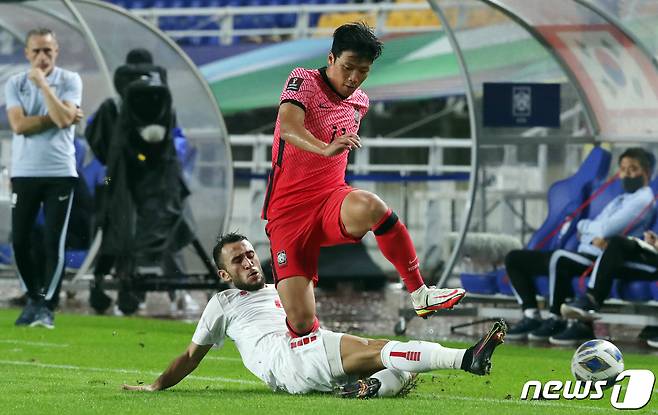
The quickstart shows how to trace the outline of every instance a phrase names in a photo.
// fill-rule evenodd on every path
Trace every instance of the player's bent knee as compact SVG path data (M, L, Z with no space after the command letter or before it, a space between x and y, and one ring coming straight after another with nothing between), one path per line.
M300 334L300 335L308 333L313 330L316 320L315 315L310 314L306 313L294 314L289 313L287 316L287 322L290 329L296 334Z
M355 192L350 193L349 215L361 218L370 222L367 226L370 227L376 223L381 217L387 213L388 207L377 195L364 191L355 191Z

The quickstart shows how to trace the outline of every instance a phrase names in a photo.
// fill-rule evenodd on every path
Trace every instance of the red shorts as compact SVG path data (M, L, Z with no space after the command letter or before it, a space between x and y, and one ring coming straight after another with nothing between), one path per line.
M361 238L352 236L347 233L340 216L341 206L347 194L356 189L346 185L328 193L325 197L318 199L314 198L308 205L300 207L298 215L290 215L268 222L265 229L270 241L270 246L275 283L290 277L303 276L313 281L316 286L318 281L318 266L320 247L359 242Z

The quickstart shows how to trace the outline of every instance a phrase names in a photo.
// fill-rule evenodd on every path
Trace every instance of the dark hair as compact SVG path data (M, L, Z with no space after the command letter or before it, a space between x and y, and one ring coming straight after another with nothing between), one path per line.
M249 239L245 236L235 232L229 232L231 233L221 234L217 238L216 243L213 249L212 253L214 262L218 269L225 269L220 259L222 249L224 245L232 243L238 242Z
M25 41L25 45L27 45L29 41L29 39L33 36L42 36L51 35L55 40L56 42L56 37L55 33L52 29L44 27L39 27L37 28L32 29L26 34Z
M130 50L126 56L126 64L140 64L145 63L152 64L153 62L152 54L146 49L142 48L136 48L131 50Z
M365 22L355 22L342 25L335 30L333 36L333 43L331 49L331 53L337 58L345 51L351 51L361 58L365 58L373 62L379 57L382 51L383 45L375 35L372 29Z
M652 173L655 166L655 158L653 154L648 152L642 148L638 147L633 147L627 149L620 155L618 161L620 165L623 158L631 158L637 160L642 168L647 174L650 178L652 175Z

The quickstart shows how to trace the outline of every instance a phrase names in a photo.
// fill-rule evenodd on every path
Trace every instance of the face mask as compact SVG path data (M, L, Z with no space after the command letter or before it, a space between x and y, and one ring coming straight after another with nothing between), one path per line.
M628 193L633 193L639 189L644 186L643 176L638 176L636 177L626 177L622 179L622 183L624 191Z

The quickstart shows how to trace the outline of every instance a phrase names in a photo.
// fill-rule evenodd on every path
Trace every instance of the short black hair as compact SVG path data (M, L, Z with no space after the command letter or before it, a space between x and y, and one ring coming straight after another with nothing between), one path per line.
M153 58L151 53L147 49L141 48L137 48L130 50L126 56L126 64L140 64L144 63L151 64L153 63Z
M231 233L221 234L217 237L216 243L213 249L212 253L215 264L218 269L225 269L225 265L220 261L221 252L222 248L227 244L248 240L249 239L245 236L236 232L229 232Z
M364 58L374 62L381 54L383 46L382 42L377 38L372 29L365 22L353 22L342 25L335 30L333 36L333 43L331 48L331 52L336 59L345 51L351 51L357 54L360 58Z
M51 35L55 41L57 41L55 33L52 29L44 27L39 27L31 29L27 32L25 39L25 45L27 46L29 39L33 36L44 36Z
M618 165L621 164L622 158L631 158L638 161L643 170L646 172L649 177L651 177L655 166L655 156L647 151L640 147L632 147L625 150L619 157L618 161Z

